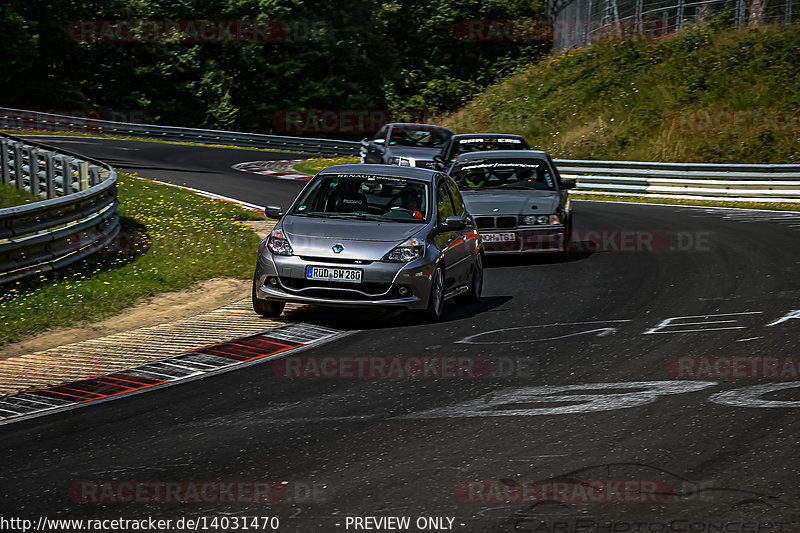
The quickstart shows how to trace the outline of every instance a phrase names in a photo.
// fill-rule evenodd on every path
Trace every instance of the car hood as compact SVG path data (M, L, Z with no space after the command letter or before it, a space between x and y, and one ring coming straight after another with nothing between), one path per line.
M397 145L388 147L392 156L398 156L407 157L424 160L433 160L433 157L441 152L441 148L428 148L418 147L396 146Z
M552 191L508 189L509 190L489 190L463 191L463 198L469 212L474 216L483 216L531 214L544 214L555 213L560 201L559 193Z
M418 223L380 222L373 221L287 216L282 223L282 228L296 255L326 258L346 259L379 260L395 247L422 230L426 226ZM338 254L333 252L332 247L340 243L344 249Z

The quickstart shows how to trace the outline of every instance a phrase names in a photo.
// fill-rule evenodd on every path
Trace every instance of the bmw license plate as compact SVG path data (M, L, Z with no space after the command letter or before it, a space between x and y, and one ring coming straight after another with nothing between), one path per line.
M488 233L481 235L483 242L512 242L516 241L516 233Z
M310 280L322 281L339 282L360 283L362 279L362 269L339 268L315 266L306 266L306 278Z

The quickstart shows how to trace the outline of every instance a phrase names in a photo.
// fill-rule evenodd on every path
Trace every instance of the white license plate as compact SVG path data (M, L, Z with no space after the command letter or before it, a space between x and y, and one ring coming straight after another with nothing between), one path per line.
M516 240L516 233L488 233L481 235L484 242L512 242Z
M338 268L315 266L306 266L306 278L310 280L323 281L339 282L360 283L362 279L362 270L358 269Z

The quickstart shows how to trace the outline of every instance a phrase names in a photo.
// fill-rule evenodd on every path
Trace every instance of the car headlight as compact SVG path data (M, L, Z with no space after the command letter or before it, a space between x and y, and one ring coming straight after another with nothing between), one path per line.
M561 224L559 216L555 214L549 215L531 215L523 216L522 219L524 225L556 225Z
M280 255L289 256L293 255L293 250L288 240L280 229L275 229L270 235L267 241L267 247L273 254Z
M415 238L411 238L396 247L384 257L384 261L393 262L402 262L406 263L423 256L425 252L425 243L423 240Z

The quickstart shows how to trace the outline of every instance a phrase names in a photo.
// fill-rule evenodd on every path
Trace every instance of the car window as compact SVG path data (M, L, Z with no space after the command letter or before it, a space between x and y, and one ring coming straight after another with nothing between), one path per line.
M555 179L546 161L538 158L522 158L518 159L505 159L501 160L481 159L466 161L456 165L450 175L462 191L467 190L498 188L505 188L555 190Z
M373 138L373 141L381 139L385 140L387 135L388 130L388 126L383 126L375 135Z
M550 168L552 168L556 181L560 186L561 182L561 177L559 172L551 157L547 154L547 160L550 165Z
M455 214L454 206L451 200L450 195L444 180L440 179L439 178L437 188L437 204L438 220L440 223L445 221L449 217Z
M365 218L398 222L424 222L429 219L429 185L424 182L408 179L367 174L343 174L318 175L303 193L291 215L317 217L346 217Z
M395 145L413 147L436 148L442 148L447 142L452 135L446 130L420 125L420 127L403 126L399 127L397 126L393 127L389 140L389 145Z
M463 200L456 184L453 180L448 177L444 179L445 183L446 183L452 200L454 205L455 214L459 216L465 215L464 214L465 209L464 205Z
M456 157L462 154L481 151L502 150L525 150L529 149L528 144L522 139L511 137L487 137L483 138L471 138L457 139L453 148L451 158Z

